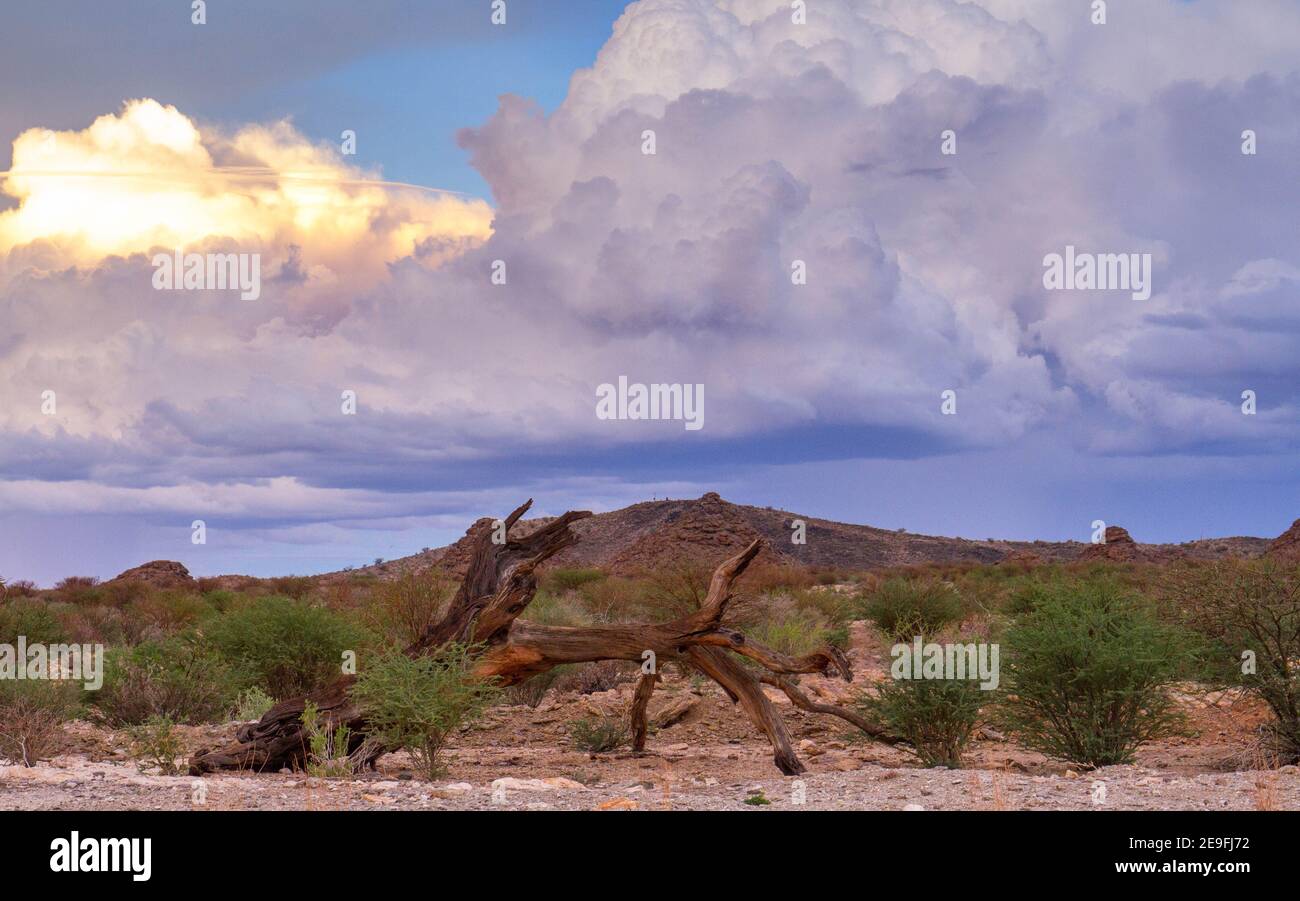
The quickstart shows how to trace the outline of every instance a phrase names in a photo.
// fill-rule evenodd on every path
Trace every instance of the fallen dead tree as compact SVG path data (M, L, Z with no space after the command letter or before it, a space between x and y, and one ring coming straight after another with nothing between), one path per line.
M562 664L615 660L643 663L652 651L656 666L670 660L688 666L715 680L771 742L777 767L788 776L805 770L794 750L786 726L760 685L764 682L781 690L802 710L838 716L881 741L894 741L873 724L842 708L811 702L795 685L797 674L820 673L853 679L848 659L831 645L795 659L749 640L742 633L722 625L734 584L761 550L761 538L716 568L701 609L669 622L580 627L548 626L517 620L535 596L537 566L578 540L570 525L592 514L573 510L518 539L509 532L531 505L531 499L504 519L504 529L485 530L477 541L465 576L445 615L404 651L411 657L430 653L451 641L478 647L473 674L508 687ZM365 717L349 695L355 676L344 676L321 690L278 703L257 722L240 727L235 745L199 752L190 760L190 773L197 775L221 769L262 771L302 765L309 743L300 717L308 704L315 704L320 722L330 729L346 723L352 735L348 751L355 763L372 765L387 750L368 736ZM630 712L634 750L644 750L647 730L646 713L658 676L648 673L637 686ZM758 666L748 666L738 658L745 657Z

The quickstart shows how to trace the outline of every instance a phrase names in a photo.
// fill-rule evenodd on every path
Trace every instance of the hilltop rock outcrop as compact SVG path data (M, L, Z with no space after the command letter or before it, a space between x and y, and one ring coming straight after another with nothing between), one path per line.
M1118 562L1131 562L1143 558L1142 551L1126 529L1118 526L1106 526L1103 543L1088 545L1080 555L1080 560L1102 560Z
M193 588L197 584L186 567L177 561L157 560L146 563L123 572L110 581L116 582L138 581L157 588Z
M1108 526L1105 531L1105 543L1087 545L1078 558L1082 561L1168 563L1184 559L1189 556L1184 549L1163 545L1145 545L1135 542L1127 530L1118 526Z
M699 564L738 552L762 536L740 513L739 508L726 502L716 492L709 492L694 502L668 515L661 524L624 548L610 561L609 568L614 573L628 574L653 569L670 563L678 565L684 562ZM761 563L789 563L786 557L765 544L758 558Z

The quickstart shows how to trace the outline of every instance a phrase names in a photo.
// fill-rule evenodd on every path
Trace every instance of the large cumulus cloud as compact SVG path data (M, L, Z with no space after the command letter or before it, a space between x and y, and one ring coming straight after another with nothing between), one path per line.
M10 503L39 505L30 448L40 446L41 479L71 478L125 492L187 486L140 500L140 510L193 503L195 484L231 492L230 508L252 517L262 496L270 519L309 522L338 516L329 492L368 490L357 516L411 516L432 503L412 483L458 473L469 483L501 485L501 460L515 480L574 477L576 467L668 452L686 442L739 442L840 426L864 437L859 453L871 456L873 434L906 432L912 451L1006 448L1040 434L1079 454L1283 451L1296 445L1299 276L1293 219L1300 183L1298 14L1292 4L1114 4L1110 24L1091 26L1084 8L1025 0L809 0L807 24L795 24L786 0L641 0L629 6L592 68L574 74L567 100L549 115L523 96L504 96L497 114L459 137L493 192L493 229L483 242L418 231L426 217L409 204L386 204L370 228L410 244L358 242L344 267L340 242L310 229L239 234L217 223L207 230L222 246L273 246L273 284L256 306L206 296L179 300L149 291L146 246L95 259L59 257L57 241L9 242L0 301L13 329L0 346L0 376L28 406L4 414L3 474L25 484L5 494ZM1065 247L1153 254L1156 291L1143 303L1123 292L1051 293L1042 290L1042 257ZM678 423L608 423L594 418L594 387L618 379L705 384L706 429L687 434ZM244 139L261 161L298 144L292 134L262 128ZM56 423L34 413L40 389L58 385L68 414ZM358 391L361 416L339 416L340 390ZM1259 132L1259 155L1240 154L1242 129ZM957 391L959 415L940 416L940 392ZM1241 417L1239 395L1258 392L1259 416ZM957 134L956 156L939 152L945 130ZM507 284L491 283L495 261L506 263ZM796 260L807 266L807 284L791 283ZM643 154L644 132L654 131L656 154ZM1212 44L1259 51L1210 54Z

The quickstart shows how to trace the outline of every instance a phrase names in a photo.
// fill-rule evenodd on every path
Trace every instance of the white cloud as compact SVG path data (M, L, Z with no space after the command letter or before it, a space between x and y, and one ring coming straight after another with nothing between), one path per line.
M575 74L568 98L552 116L516 97L461 139L494 192L493 234L476 247L484 210L464 205L432 210L364 187L328 186L328 210L343 196L362 206L320 216L288 179L250 200L229 186L182 196L197 231L176 234L169 220L119 234L105 225L94 259L69 269L61 242L79 239L47 226L36 194L6 221L41 239L12 249L0 268L0 305L12 330L0 347L0 376L15 401L0 409L0 427L15 437L37 432L67 451L67 469L94 482L151 487L266 479L242 509L287 503L293 516L340 516L334 496L286 487L276 479L332 480L471 460L685 439L679 424L615 424L594 418L594 386L626 373L632 381L705 383L708 439L832 425L915 430L936 446L1002 447L1041 429L1088 449L1163 451L1236 440L1295 441L1293 401L1277 390L1248 437L1231 411L1241 382L1293 375L1297 333L1262 339L1224 303L1266 296L1277 316L1296 267L1269 224L1292 215L1300 182L1272 178L1263 193L1235 149L1242 121L1264 121L1300 96L1296 79L1172 85L1201 65L1215 81L1284 70L1298 40L1291 8L1274 3L1209 14L1198 4L1128 4L1103 30L1064 19L1063 5L1002 0L818 0L805 27L791 24L789 3L770 0L644 0L629 7L592 69ZM244 157L280 172L321 165L337 180L341 168L282 126L213 139L175 110L139 106L133 115L58 140L55 158L89 166L108 148L139 143L133 116L159 118L150 165L188 170ZM147 244L211 234L269 246L270 285L257 305L215 296L165 296L148 289ZM1145 305L1124 295L1044 294L1040 260L1069 243L1104 251L1154 253L1157 291ZM1217 208L1235 195L1250 194L1250 217L1231 216L1243 249L1221 239ZM1295 127L1277 127L1258 165L1299 158ZM1262 46L1261 58L1208 56L1209 34L1229 46ZM39 393L59 389L60 417L40 416ZM357 390L362 415L340 416L339 391ZM28 132L14 160L41 159L37 132ZM939 416L940 391L959 394L957 419ZM399 495L343 499L405 510ZM958 156L939 154L942 130L958 132ZM489 283L495 259L507 261L509 285ZM643 130L656 131L658 154L641 154ZM795 260L807 262L808 285L790 283ZM430 217L454 213L453 227L427 230ZM233 208L247 232L225 227ZM1187 198L1210 198L1189 216Z

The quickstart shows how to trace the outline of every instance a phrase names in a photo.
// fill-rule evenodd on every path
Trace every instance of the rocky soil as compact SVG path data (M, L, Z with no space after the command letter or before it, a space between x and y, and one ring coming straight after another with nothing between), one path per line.
M454 740L447 756L448 776L432 783L422 779L405 753L382 757L378 771L359 778L313 779L300 773L224 774L197 779L141 771L131 757L127 735L82 722L70 725L68 752L36 767L0 766L0 809L568 809L582 810L713 809L994 810L1043 809L1300 809L1300 774L1295 767L1267 770L1256 752L1258 728L1268 717L1258 704L1228 693L1204 693L1188 685L1179 698L1189 717L1189 735L1143 747L1134 764L1081 772L1018 748L991 728L980 729L967 754L967 770L920 769L904 750L855 740L842 721L793 709L784 695L773 695L809 769L798 778L781 776L772 764L770 748L713 683L668 673L650 708L651 717L679 716L650 735L647 753L588 754L569 747L568 724L582 717L622 714L631 699L632 682L589 695L548 693L538 707L498 706ZM885 648L858 623L850 655L861 680L884 678ZM181 729L187 752L231 739L237 724ZM810 695L842 703L858 685L806 676L801 684Z

